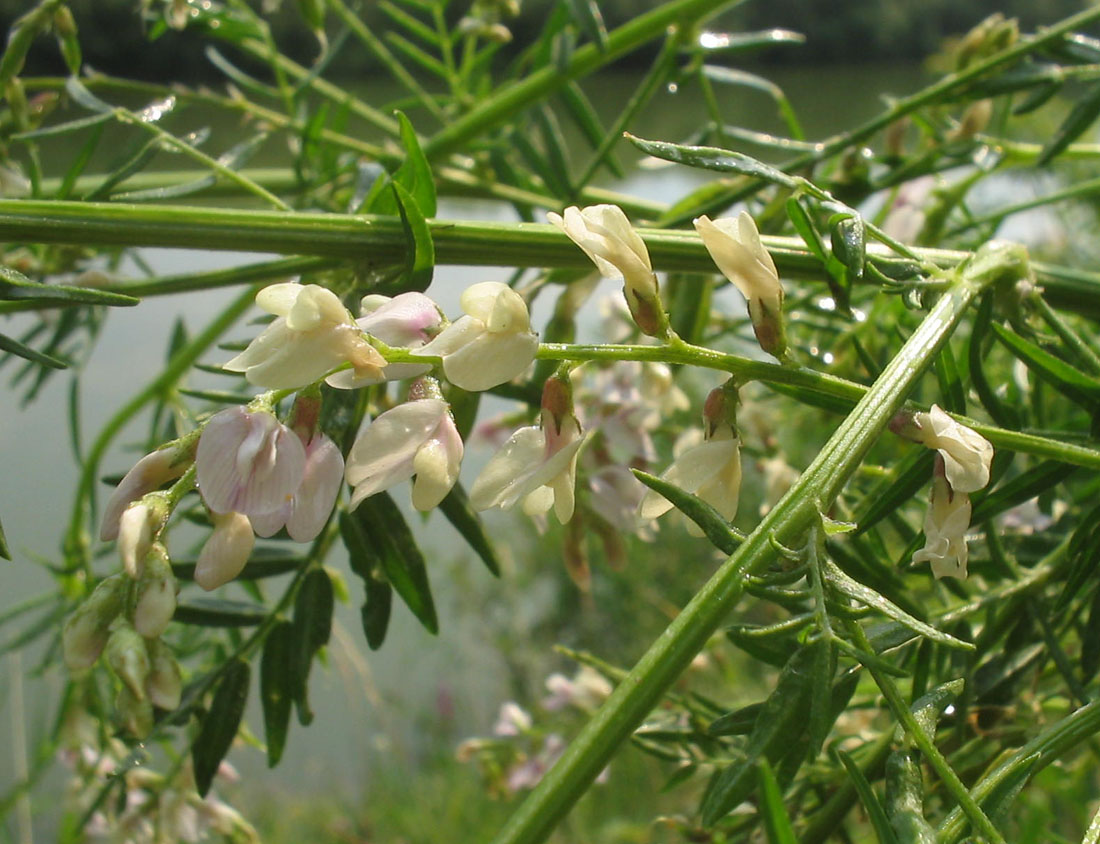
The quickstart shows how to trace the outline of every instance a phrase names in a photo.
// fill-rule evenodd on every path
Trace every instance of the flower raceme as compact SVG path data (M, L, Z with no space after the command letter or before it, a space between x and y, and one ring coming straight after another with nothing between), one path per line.
M380 414L359 435L350 451L345 472L345 480L354 487L350 507L354 508L367 497L414 477L412 492L412 506L421 511L427 511L438 505L449 492L457 480L463 452L463 444L446 402L436 395L423 398L416 398Z
M266 287L257 294L256 301L261 308L277 316L276 320L254 339L242 353L223 365L224 370L243 372L250 383L272 389L294 389L313 383L343 364L349 363L358 378L384 380L381 374L386 361L366 340L360 328L334 293L318 285L287 282Z
M528 308L522 297L508 286L498 282L483 282L471 286L462 293L460 303L465 315L449 325L414 354L441 357L444 374L455 385L468 391L483 391L507 382L522 373L533 360L538 347L538 337L531 329Z
M786 353L786 342L782 316L783 291L779 281L777 270L769 252L763 247L755 223L750 215L743 211L735 218L724 218L712 221L705 215L694 220L694 225L716 265L746 298L751 321L760 346L764 351L781 358Z
M946 576L966 578L968 551L965 535L971 519L971 503L968 494L954 489L940 470L934 477L930 501L924 522L925 546L913 554L913 563L929 562L932 572L937 579Z
M661 336L668 331L667 319L660 301L658 284L645 243L631 225L625 214L618 205L602 204L582 208L572 206L565 209L562 216L552 212L546 214L549 222L560 229L585 252L605 278L623 280L624 292L630 312L639 328L648 335Z

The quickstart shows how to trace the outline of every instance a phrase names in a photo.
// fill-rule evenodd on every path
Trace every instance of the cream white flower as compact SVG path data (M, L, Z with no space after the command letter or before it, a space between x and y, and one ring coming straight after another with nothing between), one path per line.
M361 301L361 316L356 322L361 332L375 337L392 348L419 349L438 334L443 318L436 303L422 292L406 292L393 297L376 294L365 296ZM325 379L330 386L344 389L351 389L387 381L418 377L430 371L430 364L392 363L384 366L379 373L369 369L359 372L354 369L338 371Z
M145 559L151 548L154 537L163 523L156 509L143 502L133 504L124 511L120 519L120 523L117 546L124 569L131 578L140 578L144 569Z
M552 411L543 409L541 426L529 426L518 429L492 458L475 481L470 492L470 501L476 511L499 506L506 511L522 500L524 511L529 515L541 515L553 508L560 523L564 524L570 520L574 512L576 465L578 453L584 441L579 424L573 414L559 415L557 422Z
M913 419L919 429L914 438L929 448L938 450L944 461L947 481L955 492L968 493L984 488L989 482L991 461L994 453L993 445L977 432L957 422L937 405L933 405L928 413L917 413Z
M724 218L712 221L706 215L695 219L694 225L716 265L746 298L750 317L762 349L779 356L787 348L783 335L782 312L783 292L774 262L769 252L763 247L754 221L747 212L742 211L736 218Z
M451 324L415 353L442 357L444 374L453 384L465 390L480 391L505 383L520 375L533 360L538 346L538 336L531 331L528 309L522 297L506 285L498 282L484 282L467 287L459 301L466 315Z
M212 516L215 528L201 550L195 569L194 580L203 590L210 591L234 579L244 568L253 550L255 539L251 524L247 516L239 512L219 513L214 512Z
M299 437L278 421L272 413L262 410L252 411L236 407L220 411L207 422L200 438L196 455L197 484L205 502L215 514L238 512L249 516L269 514L283 507L296 493L304 475L307 455Z
M287 282L269 286L260 291L256 298L257 305L279 317L250 343L242 353L222 366L226 370L242 372L250 383L269 388L294 389L313 383L344 363L351 363L353 371L361 377L380 376L385 360L367 341L347 310L335 294L321 286Z
M551 212L547 214L548 221L559 228L585 252L605 278L622 280L627 288L644 300L657 296L658 286L646 245L631 225L625 214L618 205L600 204L581 209L575 206L565 208L564 216Z
M967 576L968 551L966 541L966 533L971 519L971 504L968 494L953 489L948 480L938 472L934 477L931 497L924 524L925 546L913 554L913 563L929 562L933 574L938 578L948 576L962 578Z
M718 431L709 439L683 452L661 476L663 480L693 494L713 507L727 520L732 520L737 512L741 479L740 442L729 428ZM673 508L673 504L651 489L643 499L639 508L639 516L644 519L655 519Z
M427 511L437 506L450 491L457 479L463 452L463 444L446 402L440 398L425 398L406 402L379 415L359 434L349 454L345 474L346 482L354 487L350 507L354 508L367 497L413 477L412 504L419 511Z

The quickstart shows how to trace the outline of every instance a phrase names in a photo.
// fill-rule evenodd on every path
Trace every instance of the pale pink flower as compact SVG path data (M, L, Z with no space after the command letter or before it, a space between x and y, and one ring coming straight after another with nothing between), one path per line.
M379 415L359 434L349 454L345 474L346 482L354 487L350 507L354 508L367 497L414 477L411 502L417 510L427 511L438 505L449 492L457 480L463 452L463 444L446 402L440 398L425 398L406 402Z
M308 542L316 538L324 526L333 507L340 488L344 472L344 461L339 449L331 439L322 433L316 433L305 447L306 460L302 480L293 496L279 508L267 514L255 514L249 518L256 535L263 537L273 536L284 524L290 537L297 542Z
M235 512L261 516L280 509L293 498L303 479L306 462L305 450L298 436L279 422L272 413L262 410L251 411L236 406L217 413L207 423L200 438L196 458L197 484L206 503L213 512L220 514Z
M222 366L226 370L242 372L250 383L269 388L294 389L313 383L343 364L349 363L358 377L379 376L386 361L366 340L362 332L340 300L332 291L318 285L301 285L294 281L267 286L256 297L257 305L279 317L253 340L243 352Z
M361 316L356 322L362 332L374 337L393 348L416 349L423 346L439 333L443 318L436 303L422 292L406 292L393 297L374 294L363 297L361 304ZM361 374L353 370L343 370L327 377L326 382L333 387L349 389L387 381L418 377L430 371L430 364L392 363L384 366L379 373L365 372Z
M112 493L105 507L101 526L100 539L105 542L117 539L119 532L119 524L122 514L130 503L157 489L165 483L181 476L190 463L190 456L185 449L169 446L145 455L129 470Z
M514 701L506 701L501 705L497 719L492 729L494 735L501 737L517 736L530 730L533 724L532 716Z
M583 664L571 680L558 672L546 677L545 686L551 695L542 701L543 708L552 711L560 710L566 706L574 706L585 711L593 711L614 691L611 683L595 669Z
M253 550L255 539L252 527L247 516L239 512L219 513L214 512L212 516L215 528L201 550L194 573L194 581L206 591L210 591L237 577L245 566Z
M519 428L489 461L470 489L470 501L475 510L485 510L496 506L506 511L522 500L524 511L529 515L542 515L552 508L562 525L570 520L574 512L576 466L578 453L585 439L576 418L570 413L557 416L545 407L541 415L541 425Z
M522 297L506 285L498 282L483 282L467 288L461 296L460 303L466 315L451 324L415 353L441 357L444 374L455 385L465 390L482 391L507 382L521 374L533 360L538 347L538 336L531 330L528 309Z

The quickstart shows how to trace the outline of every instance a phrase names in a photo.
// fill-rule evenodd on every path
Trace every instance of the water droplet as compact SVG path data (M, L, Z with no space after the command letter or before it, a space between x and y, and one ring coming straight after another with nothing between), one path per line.
M821 309L827 311L834 311L836 308L836 301L831 297L823 297L816 302L817 306Z
M835 360L834 356L831 352L827 352L822 355L822 359L825 364L832 364Z
M944 715L949 716L955 714L956 709L953 704L948 704L944 710Z
M866 312L859 309L852 309L852 315L856 322L865 322L867 318Z
M678 90L678 85L674 82L670 82L667 86L668 93L672 94L676 94Z
M729 46L731 40L729 34L704 31L698 35L698 45L705 49L718 49Z
M151 104L139 112L138 116L143 122L152 123L156 122L165 114L169 112L175 107L176 101L175 96L170 96L162 100Z

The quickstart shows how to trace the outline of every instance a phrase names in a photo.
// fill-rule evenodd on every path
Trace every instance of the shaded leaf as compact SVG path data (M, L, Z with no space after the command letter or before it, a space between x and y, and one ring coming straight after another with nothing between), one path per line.
M904 503L908 501L930 481L935 452L924 447L910 449L897 463L890 474L876 482L855 508L858 535L864 533L884 518L894 512Z
M398 201L398 209L403 225L406 243L404 272L401 289L423 292L431 283L434 271L435 259L434 246L430 230L424 217L411 194L397 182L393 182L391 187Z
M1100 114L1100 83L1093 82L1088 92L1074 107L1041 151L1035 165L1040 168L1046 165L1065 150L1071 143L1079 138L1093 123Z
M971 520L972 524L977 524L1029 500L1050 489L1074 474L1079 467L1070 466L1059 461L1050 460L1042 462L1007 482L998 486L994 492L986 494L974 504Z
M244 711L249 689L250 668L248 663L240 659L236 659L228 664L214 694L210 708L203 718L199 733L192 747L192 758L196 789L201 796L205 796L209 789L220 764L228 751L237 733Z
M291 663L293 641L292 624L288 621L279 621L270 631L265 641L260 666L260 690L263 712L269 769L275 767L281 758L285 747L294 695L294 687L288 667Z
M896 844L898 843L881 802L876 795L866 777L849 754L841 749L835 747L830 750L842 764L865 809L868 818L877 837L879 844Z
M760 801L758 811L764 823L765 830L769 844L797 844L790 818L783 804L782 793L771 766L765 758L757 761L757 770Z
M308 680L314 656L328 641L330 636L334 609L334 593L331 580L322 568L314 568L306 574L296 596L291 634L290 659L287 669L293 688L293 696L297 709L300 723L307 725L313 721L313 714L309 703Z
M595 42L600 52L606 52L608 45L608 34L598 5L596 0L567 0L573 18L588 38Z
M263 622L267 616L267 609L262 605L242 601L200 597L177 602L173 620L181 623L199 626L222 627L245 627L257 625Z
M660 478L637 469L632 469L633 474L645 485L664 497L686 516L698 525L707 537L718 549L727 554L732 554L744 538L742 534L730 525L712 506L695 496Z

